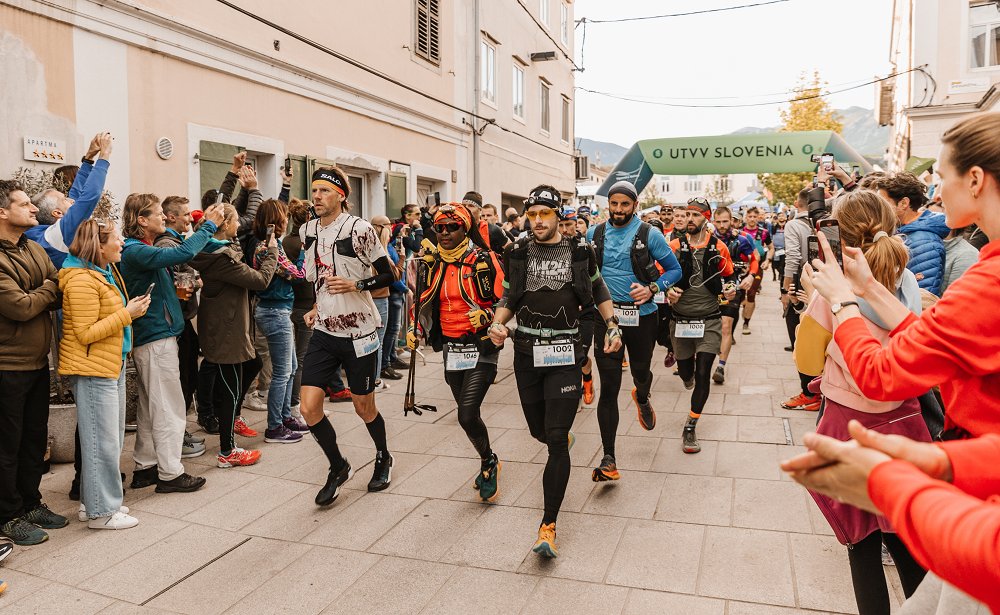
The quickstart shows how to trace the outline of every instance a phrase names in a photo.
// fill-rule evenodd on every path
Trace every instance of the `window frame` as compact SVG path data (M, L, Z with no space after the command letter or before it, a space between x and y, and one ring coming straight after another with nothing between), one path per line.
M512 89L511 93L512 109L512 116L522 123L526 123L526 113L525 109L526 97L526 70L527 66L514 58L512 62Z
M561 95L562 104L561 105L561 111L562 115L561 119L562 123L561 128L561 141L566 144L570 143L572 136L572 126L570 120L572 109L572 103L568 97L564 95Z
M483 101L495 109L497 106L497 97L498 91L497 82L496 45L492 43L484 36L481 38L480 61L480 96Z
M441 62L440 15L440 0L414 0L414 36L413 53L423 60L440 68ZM421 22L425 18L427 23L427 41L426 50L423 50L420 41Z
M993 2L986 3L970 4L968 16L967 49L969 56L967 65L969 71L984 72L990 72L1000 70L1000 9L995 17L985 20L974 21L973 13L976 9L996 6ZM984 65L980 66L973 66L975 55L973 46L975 37L973 33L977 30L981 30L980 35L984 37L982 49Z
M569 30L568 26L569 22L569 5L564 1L560 1L560 34L561 40L564 46L568 46L569 36Z
M548 137L551 133L551 85L543 79L539 79L540 88L539 93L540 131Z
M550 19L550 6L551 0L539 0L539 20L543 25L547 29L551 29L549 21Z

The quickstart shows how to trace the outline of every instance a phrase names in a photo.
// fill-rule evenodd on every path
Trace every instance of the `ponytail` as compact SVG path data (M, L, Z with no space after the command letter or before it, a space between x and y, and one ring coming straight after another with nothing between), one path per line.
M874 277L881 285L894 292L909 260L909 252L901 238L896 235L897 219L892 207L879 193L869 190L857 190L843 196L834 212L834 216L839 224L841 245L851 247L860 248L864 254Z

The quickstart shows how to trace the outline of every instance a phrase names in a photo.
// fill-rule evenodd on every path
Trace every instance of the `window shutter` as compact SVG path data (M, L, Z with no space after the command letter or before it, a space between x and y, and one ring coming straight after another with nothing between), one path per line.
M439 12L439 0L416 0L416 51L418 55L435 64L440 63L440 35Z

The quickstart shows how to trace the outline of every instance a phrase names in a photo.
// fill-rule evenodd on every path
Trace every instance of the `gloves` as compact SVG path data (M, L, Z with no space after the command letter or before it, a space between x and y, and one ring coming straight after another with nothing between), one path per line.
M418 340L416 332L413 327L409 327L406 334L406 347L411 350L416 350L418 346Z
M492 320L492 313L482 309L479 309L468 312L469 321L473 329L477 331L489 325Z
M421 258L429 265L433 265L437 258L438 249L428 238L424 238L421 243L423 256Z

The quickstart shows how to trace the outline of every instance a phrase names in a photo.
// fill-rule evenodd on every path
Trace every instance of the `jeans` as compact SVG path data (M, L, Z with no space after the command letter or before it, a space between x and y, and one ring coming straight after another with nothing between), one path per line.
M396 356L397 341L403 318L405 299L405 293L401 292L392 291L388 299L389 304L388 308L388 318L386 324L381 356L380 369L384 369L390 366L391 362Z
M136 366L139 388L139 402L135 448L133 455L137 471L157 466L159 480L170 481L185 473L181 458L186 421L186 410L180 380L177 338L169 337L136 347L133 351L133 358Z
M47 425L49 410L49 371L47 366L39 370L29 371L0 371L0 467L0 525L38 506L42 499L39 488L44 466L44 457L47 445Z
M81 500L85 506L89 518L107 517L118 511L122 504L123 492L119 468L119 461L124 441L124 433L126 398L125 372L124 365L118 379L110 378L74 376L71 380L78 413L78 426L81 443L82 469Z
M377 335L380 342L378 353L378 359L376 363L377 369L379 373L376 374L376 379L381 378L380 373L382 364L384 340L389 316L389 297L384 298L374 298L373 300L380 315L382 326L377 329Z
M304 315L310 310L302 308L292 308L291 317L294 332L296 360L298 367L295 371L292 388L291 406L299 405L300 401L301 376L305 355L311 338L313 333L312 329L305 324Z
M283 424L283 420L291 418L291 399L294 374L297 368L295 352L293 328L291 320L291 309L257 306L255 313L257 327L266 338L272 369L267 402L268 410L267 429L275 429Z

